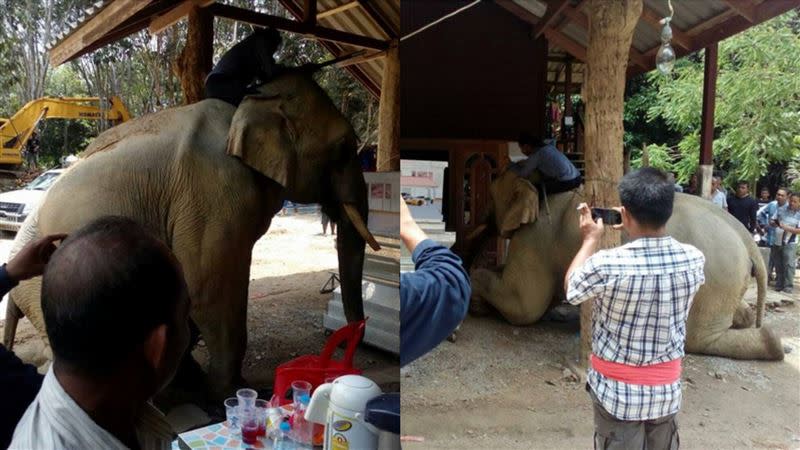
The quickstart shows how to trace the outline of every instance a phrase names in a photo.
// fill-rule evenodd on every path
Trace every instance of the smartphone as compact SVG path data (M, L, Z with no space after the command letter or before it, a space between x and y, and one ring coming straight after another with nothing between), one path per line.
M591 208L591 211L593 220L597 220L598 218L602 218L604 225L617 225L622 223L621 215L619 211L613 209L603 208Z

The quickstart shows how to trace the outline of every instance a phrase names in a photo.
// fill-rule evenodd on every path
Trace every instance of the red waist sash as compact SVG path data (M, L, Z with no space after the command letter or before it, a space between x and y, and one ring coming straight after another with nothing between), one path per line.
M682 367L682 359L680 358L671 361L644 366L636 366L612 362L604 360L593 354L591 356L591 365L594 370L608 378L629 384L654 386L655 385L666 385L674 383L680 379Z

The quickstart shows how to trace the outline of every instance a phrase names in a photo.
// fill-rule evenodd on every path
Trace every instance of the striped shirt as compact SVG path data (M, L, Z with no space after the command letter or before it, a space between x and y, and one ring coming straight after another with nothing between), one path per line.
M28 408L17 426L9 449L20 450L36 449L41 450L96 449L123 450L129 448L107 431L95 423L87 413L66 393L57 380L51 365L45 377L38 395ZM170 426L166 422L163 415L147 402L138 420L136 432L137 438L143 450L158 449L170 449L175 436Z
M600 251L588 258L582 266L571 273L568 282L567 301L574 305L593 299L592 352L602 360L629 365L642 366L670 361L683 357L686 334L686 322L693 298L705 280L703 270L706 257L697 249L667 236L655 238L641 238L617 248ZM608 378L590 368L588 375L588 382L599 401L609 413L621 420L651 420L675 413L680 409L681 395L681 382L656 386L628 384Z

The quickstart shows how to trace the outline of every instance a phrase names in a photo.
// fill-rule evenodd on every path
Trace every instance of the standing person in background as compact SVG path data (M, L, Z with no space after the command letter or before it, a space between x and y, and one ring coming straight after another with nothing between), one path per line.
M710 200L715 204L719 206L726 211L728 211L728 206L725 193L721 187L721 178L718 176L713 176L712 178L711 195Z
M736 186L735 194L728 196L727 201L728 207L728 211L742 223L748 230L751 234L755 233L758 228L757 217L758 207L758 203L754 198L749 195L749 183L745 181L739 181Z
M331 230L331 234L334 235L336 234L336 223L329 218L324 212L320 211L321 216L321 220L323 231L323 236L326 235L327 231L328 224L330 223Z
M404 366L431 350L450 335L466 316L471 294L469 279L460 259L453 252L431 240L415 222L404 201L400 201L400 230L401 240L412 256L415 266L415 272L401 273L400 284L401 310L401 365Z
M38 156L40 143L38 135L38 132L34 131L31 135L27 143L26 142L25 155L26 161L29 169L36 169L38 164Z
M760 209L757 215L757 219L762 228L761 231L765 237L764 241L770 249L770 255L768 265L768 275L771 278L781 251L780 243L775 241L776 228L771 219L777 216L778 210L788 208L788 198L789 192L787 188L781 187L776 192L776 199Z
M775 286L775 290L789 293L793 293L793 282L795 274L797 255L798 234L800 234L800 193L791 193L789 199L787 208L779 209L773 219L771 224L776 227L775 238L776 245L780 249L775 265L777 274Z
M631 241L622 246L596 252L604 227L601 219L593 222L590 208L583 202L579 207L579 220L583 243L567 271L564 283L567 302L576 305L586 301L593 302L592 349L587 387L594 406L594 449L677 449L679 445L678 428L675 419L681 404L681 364L686 336L686 321L695 295L704 281L705 257L697 248L677 241L667 234L666 225L673 211L674 187L665 174L653 168L643 168L625 175L618 186L621 202L622 227Z
M760 190L758 201L759 205L759 208L761 208L772 200L771 197L769 189L770 188L764 187Z

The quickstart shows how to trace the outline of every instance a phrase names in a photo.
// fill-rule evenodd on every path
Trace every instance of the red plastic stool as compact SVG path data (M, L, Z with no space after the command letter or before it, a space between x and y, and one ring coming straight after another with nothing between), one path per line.
M360 321L351 323L339 329L331 335L320 355L303 355L280 365L276 368L273 393L279 397L282 405L292 402L291 383L298 380L308 381L312 386L312 392L328 378L352 374L360 375L363 371L353 366L353 359L356 348L364 333L366 319ZM342 341L347 341L343 360L332 360L331 356Z

